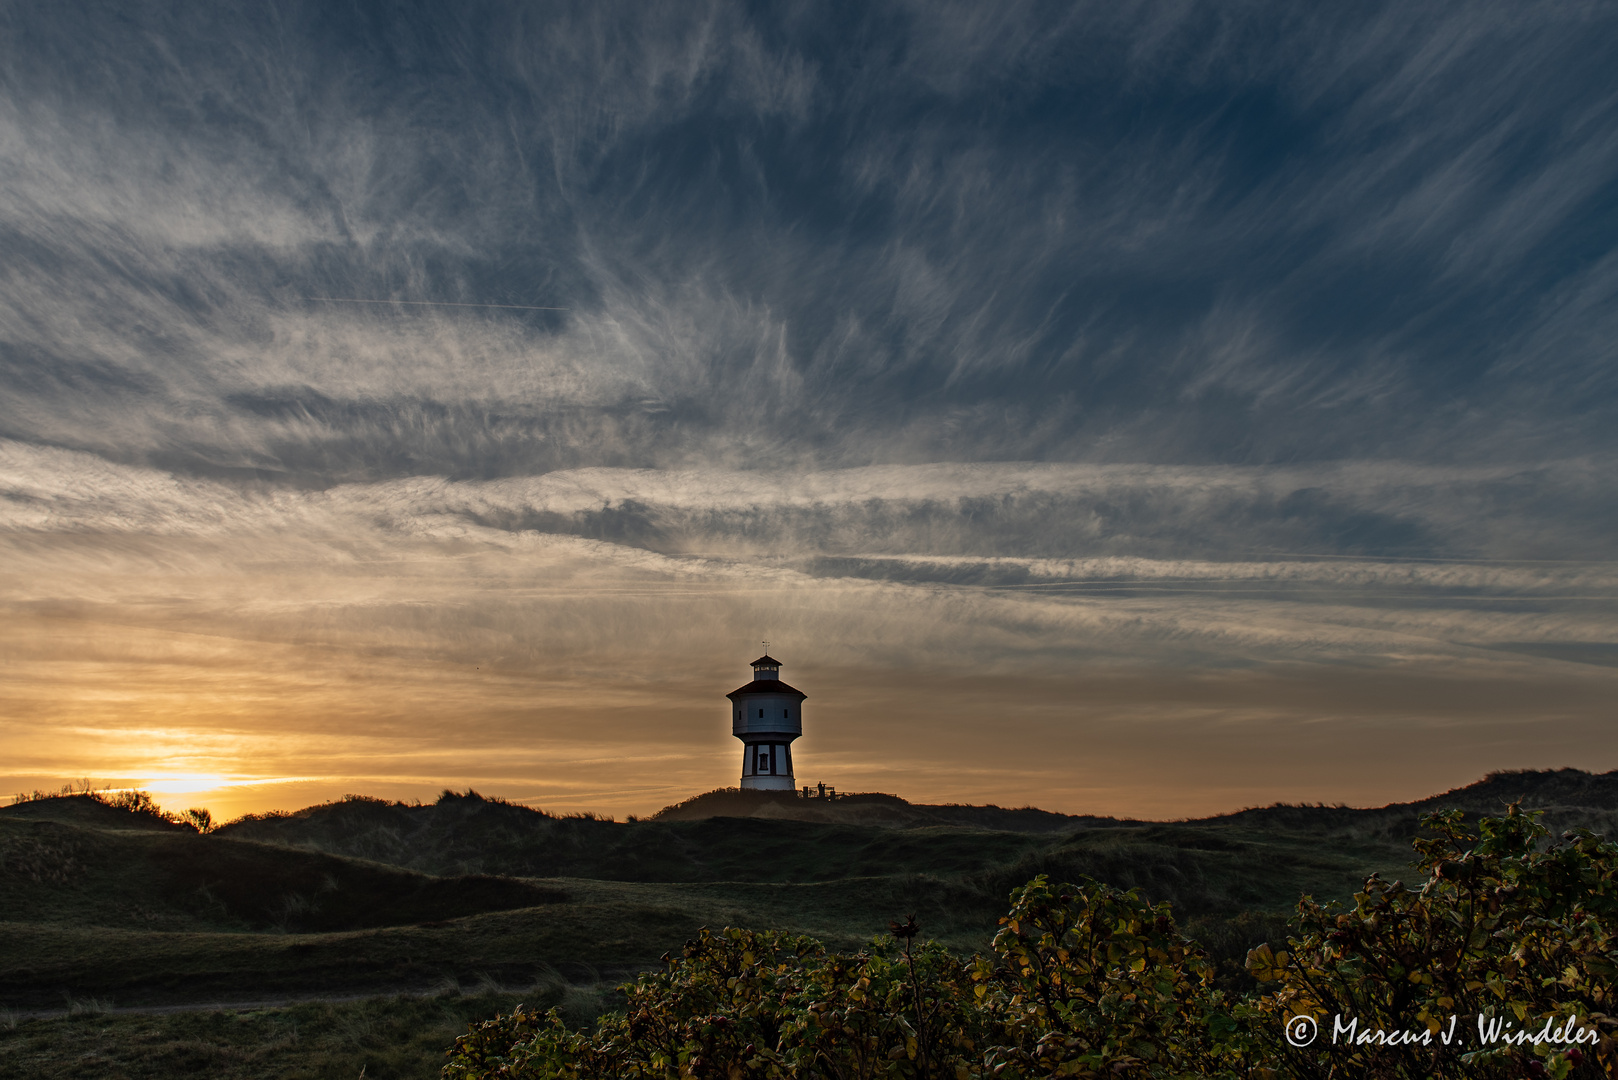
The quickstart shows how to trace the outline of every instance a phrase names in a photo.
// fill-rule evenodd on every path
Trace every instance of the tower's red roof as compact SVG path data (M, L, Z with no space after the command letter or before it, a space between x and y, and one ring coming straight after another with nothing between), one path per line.
M727 697L733 699L743 696L758 694L770 694L795 696L801 700L806 699L807 695L777 679L759 679L751 682L729 693Z

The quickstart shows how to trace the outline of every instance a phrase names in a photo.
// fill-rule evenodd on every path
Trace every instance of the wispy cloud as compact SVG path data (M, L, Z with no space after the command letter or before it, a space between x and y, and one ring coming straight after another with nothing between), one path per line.
M1606 295L1611 267L1590 258L1589 210L1615 172L1611 94L1591 83L1610 22L1586 11L1524 25L1505 10L1318 16L1160 5L1004 12L986 32L971 11L871 14L847 50L815 46L816 8L777 28L719 4L669 20L618 19L608 7L545 17L514 10L413 26L350 74L330 59L313 10L240 20L225 58L210 44L221 25L158 24L142 39L103 40L34 16L16 41L45 39L79 57L69 96L63 72L18 52L0 129L8 163L0 223L15 238L2 328L16 388L2 421L13 435L98 449L314 474L320 452L363 472L526 471L611 457L644 465L706 459L792 461L996 456L1271 459L1318 453L1501 451L1475 417L1531 396L1538 418L1510 433L1529 453L1571 386L1610 402L1590 341L1557 320L1523 334L1554 296ZM298 301L305 294L543 302L571 309L555 318L336 311ZM305 397L399 418L369 431L262 416L266 393L294 409ZM477 449L458 456L432 418L441 409ZM670 414L664 425L621 418L646 402ZM1235 408L1250 433L1238 441L1221 415ZM586 410L558 433L557 407Z
M367 772L381 741L469 699L488 730L558 740L608 674L636 670L625 709L729 679L724 657L769 634L814 650L822 687L878 694L882 670L1039 681L1056 671L1129 681L1096 725L1138 715L1166 677L1248 679L1227 714L1328 716L1325 698L1289 697L1265 681L1306 669L1315 687L1362 668L1438 681L1476 672L1520 688L1601 684L1614 634L1617 226L1606 204L1618 174L1618 93L1608 72L1618 21L1605 7L1204 5L1181 3L796 5L766 11L718 1L658 12L607 3L381 13L316 4L220 6L183 15L96 5L8 10L0 55L0 588L21 669L9 707L39 727L155 731L153 715L268 747L332 709L358 709L349 776L420 777L447 747L422 734L413 761ZM692 783L707 759L651 734L649 756ZM1538 714L1505 691L1521 715L1495 765L1520 764ZM321 303L321 297L523 305L560 310ZM1179 698L1166 705L1189 740L1207 714ZM227 754L187 763L197 773L238 776ZM846 762L868 752L848 728L833 739ZM291 751L262 776L310 776ZM523 696L542 692L558 712L535 721ZM1437 725L1447 715L1434 693L1415 711Z
M881 639L892 664L953 667L962 649L987 666L1016 665L1024 648L1038 665L1052 648L1131 663L1262 664L1308 656L1322 663L1420 655L1465 663L1493 643L1602 641L1610 633L1618 574L1610 561L1526 561L1508 556L1364 557L1280 550L1215 559L1193 555L1223 521L1238 520L1231 539L1255 537L1268 510L1278 535L1313 512L1334 529L1363 518L1365 529L1440 535L1489 487L1515 478L1499 470L1371 467L1300 470L1037 465L897 466L802 474L593 469L498 481L403 480L302 492L177 477L77 453L11 444L1 462L7 539L17 566L58 567L56 576L20 575L12 600L37 605L52 596L119 603L150 593L150 559L191 568L163 573L173 591L155 611L163 627L212 624L299 641L309 617L362 641L396 641L408 652L457 654L461 634L483 649L488 632L531 655L562 648L590 665L596 648L663 666L650 652L721 649L716 639L663 640L693 596L732 613L719 622L789 619L805 637L833 641L850 664ZM294 572L321 586L249 585L263 563L272 579ZM1130 507L1086 531L1073 523L1109 503ZM642 612L634 632L601 612L610 603ZM1046 550L1022 555L964 553L1015 549L1019 539ZM128 560L115 572L97 567L101 559Z

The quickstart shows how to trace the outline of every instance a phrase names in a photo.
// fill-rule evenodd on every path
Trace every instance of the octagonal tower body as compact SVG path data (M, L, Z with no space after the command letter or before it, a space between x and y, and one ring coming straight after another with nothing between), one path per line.
M767 654L752 662L754 679L726 696L732 701L733 734L745 743L741 787L750 790L795 790L790 744L802 734L801 705L807 696L779 679L779 661Z

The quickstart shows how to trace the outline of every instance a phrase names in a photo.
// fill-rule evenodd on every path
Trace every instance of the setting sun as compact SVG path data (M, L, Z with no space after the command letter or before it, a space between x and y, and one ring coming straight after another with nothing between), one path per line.
M139 786L155 794L188 794L212 791L233 786L245 782L213 774L173 774L152 778L144 782Z

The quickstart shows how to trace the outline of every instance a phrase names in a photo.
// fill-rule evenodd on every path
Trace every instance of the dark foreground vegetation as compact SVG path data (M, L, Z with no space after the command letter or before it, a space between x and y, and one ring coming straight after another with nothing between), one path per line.
M22 1022L0 1015L0 1075L10 1078L60 1077L87 1080L173 1080L179 1076L214 1080L351 1080L360 1076L428 1080L439 1076L445 1048L472 1023L519 1006L546 1008L561 1005L561 992L553 987L538 987L519 995L485 988L466 992L448 987L428 995L379 997L355 1001L311 1001L279 1007L193 1010L162 1013L108 1013L94 1001L79 1002L70 1016Z
M919 943L913 919L858 954L836 954L808 937L730 929L701 935L629 988L625 1008L580 1031L555 1014L518 1011L487 1022L460 1040L444 1075L452 1080L828 1078L1231 1077L1488 1077L1610 1075L1618 1066L1618 1017L1613 1016L1618 934L1618 847L1582 830L1542 850L1543 826L1514 808L1470 834L1456 811L1427 819L1432 838L1418 840L1420 891L1372 878L1346 911L1303 901L1287 948L1255 947L1247 960L1256 989L1223 989L1208 955L1178 930L1170 908L1096 882L1054 887L1042 876L1015 892L990 955L962 960L933 943ZM1322 1026L1336 1033L1344 1016L1355 1022L1347 1045L1317 1036ZM1511 1032L1531 1034L1532 1042L1512 1044ZM1484 1039L1491 1021L1506 1039Z
M1255 986L1243 963L1255 945L1286 950L1287 920L1300 895L1349 902L1370 872L1412 881L1410 841L1423 811L1454 806L1472 823L1516 800L1558 833L1581 826L1609 836L1618 812L1618 775L1565 771L1502 774L1421 803L1370 810L1283 805L1198 821L1159 823L1071 817L1026 809L916 806L890 796L781 801L710 793L638 823L551 815L467 792L417 806L358 797L297 812L250 818L215 828L205 813L172 818L135 794L41 796L0 808L0 1076L354 1076L345 1057L328 1066L246 1051L280 1010L257 1007L219 1014L247 1016L228 1068L174 1063L166 1072L135 1062L151 1047L190 1040L199 1014L128 1016L105 1010L322 997L333 1047L351 1020L393 1008L354 999L408 993L419 1004L450 984L519 989L531 1015L561 993L577 1022L619 982L660 966L658 957L718 926L746 926L814 940L829 953L853 958L900 913L914 913L932 945L958 957L989 949L1010 892L1042 874L1051 882L1094 880L1168 904L1222 994L1246 994ZM364 1058L367 1078L433 1075L443 1060L431 1037L375 1035L398 1052ZM453 1032L412 1020L410 1032Z

